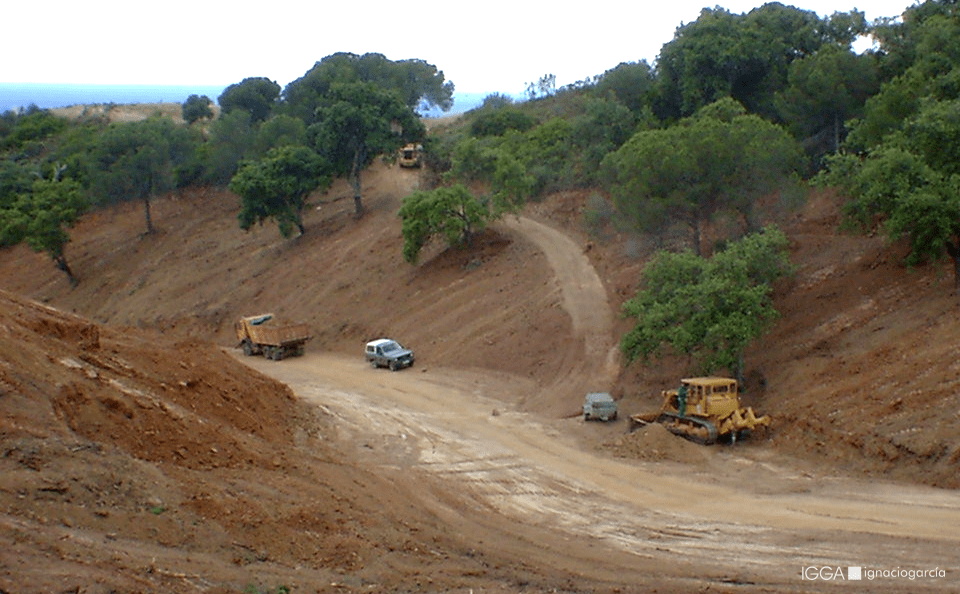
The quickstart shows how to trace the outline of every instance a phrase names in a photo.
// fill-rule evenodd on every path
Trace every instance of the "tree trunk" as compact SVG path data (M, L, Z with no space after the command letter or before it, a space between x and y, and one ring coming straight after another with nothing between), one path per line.
M150 204L150 200L149 196L144 197L144 203L146 226L146 234L150 234L154 233L154 228L152 224L152 220Z
M953 263L955 280L954 285L955 294L960 294L960 240L958 240L957 245L949 241L946 242L946 249Z
M745 387L744 366L744 350L740 349L738 356L737 366L736 373L736 379L738 383L740 391L743 391Z
M834 151L835 153L839 152L840 134L840 116L839 112L834 112Z
M67 262L64 256L61 255L54 258L57 268L64 272L68 277L71 287L77 287L78 282Z
M693 224L693 244L695 255L699 257L702 256L701 246L702 240L702 229L701 222L699 218L695 218Z
M358 219L362 217L363 213L363 207L361 195L361 169L360 165L361 161L361 151L357 150L355 153L350 178L350 182L354 191L354 195L355 215Z

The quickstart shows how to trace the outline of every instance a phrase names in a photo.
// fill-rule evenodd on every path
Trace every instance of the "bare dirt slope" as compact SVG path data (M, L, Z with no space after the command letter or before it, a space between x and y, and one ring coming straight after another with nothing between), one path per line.
M366 179L366 217L353 219L348 188L339 185L308 215L306 235L286 241L270 226L243 233L236 225L236 198L213 190L156 200L152 208L159 233L144 237L142 207L134 203L89 215L75 228L67 254L81 284L73 290L46 258L20 247L0 253L0 298L3 534L16 546L0 554L0 591L234 591L294 584L304 591L614 591L639 587L646 590L819 591L818 585L799 581L800 564L942 564L955 576L956 495L902 483L957 487L960 464L956 300L940 267L909 271L899 264L900 249L875 238L838 235L836 198L817 195L803 211L779 219L791 238L798 275L777 289L782 320L748 358L751 365L750 403L776 418L771 434L732 450L688 449L671 436L644 433L624 438L624 424L585 424L576 417L584 390L613 390L626 413L649 409L683 371L683 360L621 367L612 348L626 324L615 312L636 287L643 264L624 237L590 242L581 229L585 195L557 195L483 234L471 251L429 248L416 268L400 260L399 199L418 184L418 172L378 166ZM294 389L247 369L208 343L233 347L231 324L240 315L267 312L309 323L316 333L305 358L279 362L249 361ZM401 374L375 373L357 358L363 341L386 334L417 349L418 366ZM949 591L955 579L919 584L918 590ZM589 527L571 509L580 506L604 521ZM684 561L699 551L716 561L698 566ZM30 302L27 297L83 316L75 318ZM701 509L694 515L681 507L687 497ZM745 503L758 517L740 519ZM897 582L872 585L897 592Z

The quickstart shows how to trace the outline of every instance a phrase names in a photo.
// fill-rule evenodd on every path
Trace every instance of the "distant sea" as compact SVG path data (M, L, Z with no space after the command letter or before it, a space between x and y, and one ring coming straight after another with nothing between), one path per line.
M13 83L0 83L0 112L25 108L32 104L45 109L80 105L113 103L118 104L147 103L183 103L191 95L207 95L214 103L227 86L202 86L172 85L168 86L148 85L104 85Z
M5 83L0 83L0 114L9 110L15 111L33 105L46 109L83 105L99 104L170 103L183 103L191 95L205 95L215 102L227 85L220 86L156 85L96 85L72 84ZM424 115L432 117L466 112L480 105L488 93L457 93L454 97L454 108L445 114L436 109Z

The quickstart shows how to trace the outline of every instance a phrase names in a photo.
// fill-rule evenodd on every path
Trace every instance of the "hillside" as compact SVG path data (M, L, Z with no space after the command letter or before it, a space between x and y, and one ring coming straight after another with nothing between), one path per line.
M87 215L74 230L66 253L81 282L74 290L45 257L21 246L5 252L0 265L0 287L108 325L156 329L172 336L188 336L232 347L234 319L262 312L309 323L316 333L311 349L355 354L364 340L387 334L415 347L425 366L451 366L517 375L534 380L539 394L504 397L525 409L557 417L577 414L583 391L606 388L622 398L627 411L655 407L659 390L672 385L684 369L678 360L620 368L611 350L629 322L618 318L618 305L631 296L638 283L644 254L631 239L615 235L603 242L583 233L584 195L567 192L530 207L525 216L562 230L584 249L606 289L612 331L584 360L584 341L571 342L572 322L547 256L533 240L508 221L483 235L471 251L428 249L417 267L402 262L398 209L400 199L418 184L418 171L378 165L365 177L367 216L357 222L351 215L349 188L339 182L306 217L307 234L285 241L273 226L258 227L246 233L237 228L237 198L212 189L154 200L153 215L160 232L144 236L142 205L134 203ZM885 245L881 238L840 233L837 199L818 194L801 211L778 217L791 239L796 278L778 288L779 322L746 358L754 383L750 403L777 418L769 445L791 455L816 454L845 468L948 487L959 487L960 448L950 437L960 430L958 407L957 326L948 264L909 270L900 263L903 247Z
M742 492L754 494L754 513L770 522L763 530L737 525L705 530L668 515L673 497L651 495L648 504L667 519L641 517L639 556L611 550L624 515L581 529L562 503L592 492L522 462L559 463L553 445L607 459L626 425L585 425L576 418L584 390L610 389L626 414L650 409L683 371L682 360L622 367L613 348L628 322L617 317L618 306L635 291L645 252L634 240L611 232L601 241L583 233L586 193L557 194L483 234L471 251L428 249L418 267L401 261L399 200L418 184L418 172L377 165L365 179L366 217L354 220L349 189L339 182L306 216L306 235L285 241L273 226L240 231L235 196L204 189L159 199L152 205L156 234L144 235L142 205L134 203L90 214L74 229L66 254L81 283L74 289L44 256L19 247L2 251L0 269L0 365L2 534L14 547L0 555L0 591L67 591L265 591L293 583L307 591L602 591L640 583L669 592L716 587L741 591L807 591L794 580L791 537L821 544L816 559L854 550L881 560L882 551L903 551L908 537L914 560L931 561L944 550L937 531L955 520L951 515L864 530L857 522L811 533L777 517L782 504L766 495L816 492L811 514L829 517L833 506L864 496L873 503L863 513L890 516L887 500L946 501L921 505L950 515L956 506L952 492L902 496L884 481L958 488L960 407L956 303L946 266L909 270L900 265L901 247L838 232L837 198L816 194L802 210L775 217L790 235L797 276L777 288L781 320L748 356L750 404L774 417L773 431L735 449L680 450L672 437L651 435L640 460L666 456L665 466L637 468L675 486L690 474L722 495L713 523ZM231 325L238 316L267 312L309 324L316 331L303 360L250 362L264 374L237 362ZM527 442L512 445L526 454L499 466L496 447L454 464L440 448L472 428L491 432L501 425ZM409 372L360 375L361 343L385 334L416 349L419 363ZM446 434L426 423L453 411L418 411L411 420L387 402L445 402L447 397L472 414ZM666 561L690 544L712 551L710 569ZM756 567L731 572L742 559L730 542L756 547ZM602 484L614 473L576 468ZM361 399L382 399L384 410L363 409ZM297 392L265 375L285 375ZM611 504L589 499L599 515ZM829 481L879 480L875 494L867 483ZM589 533L572 540L560 528Z

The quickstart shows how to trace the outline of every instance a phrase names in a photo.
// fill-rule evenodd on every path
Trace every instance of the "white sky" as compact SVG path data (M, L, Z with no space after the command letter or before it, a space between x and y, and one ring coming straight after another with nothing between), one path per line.
M440 3L369 0L365 2L282 0L261 1L173 0L157 3L105 0L94 3L54 0L47 2L11 2L3 9L4 33L0 38L0 83L144 84L155 85L228 85L256 75L270 78L282 87L303 74L324 57L336 52L381 53L391 60L419 58L438 67L460 92L521 94L525 83L553 73L558 87L598 75L622 62L654 61L662 45L671 40L678 25L696 20L703 6L720 6L738 15L763 4L763 0L667 0L660 2L624 2L620 0L590 0L566 3L566 8L552 9L560 3L536 3L525 0L484 0L445 6ZM822 17L856 8L865 11L868 20L899 15L913 0L858 0L783 0L784 4L815 11Z

